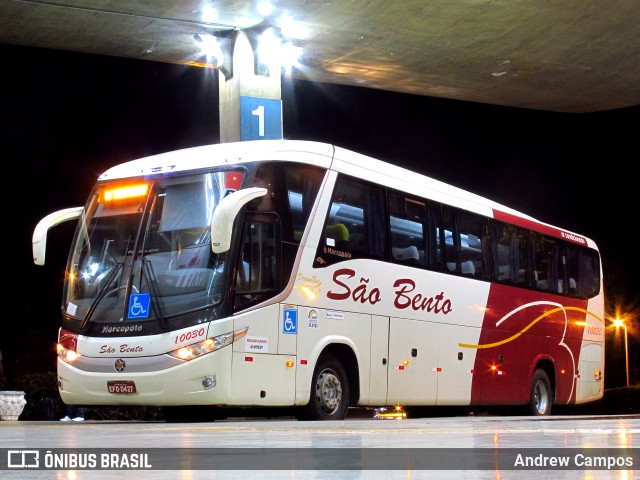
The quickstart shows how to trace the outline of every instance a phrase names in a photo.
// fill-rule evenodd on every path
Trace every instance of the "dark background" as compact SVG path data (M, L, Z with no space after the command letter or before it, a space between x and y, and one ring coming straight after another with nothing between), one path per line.
M635 223L638 190L634 165L640 107L588 114L565 114L486 105L358 88L284 79L282 97L285 138L325 141L402 166L493 199L553 225L590 237L598 244L603 258L607 314L630 313L629 354L632 385L640 381L638 276L640 240ZM8 262L4 274L4 311L0 344L9 381L27 373L55 371L55 349L62 296L61 283L75 221L49 231L46 264L41 268L32 263L31 235L39 219L57 209L83 205L97 176L112 165L139 157L187 147L219 142L218 88L215 70L32 48L0 45L0 54L3 58L0 151L3 155L5 212L4 235ZM623 336L608 328L606 384L608 388L625 385Z

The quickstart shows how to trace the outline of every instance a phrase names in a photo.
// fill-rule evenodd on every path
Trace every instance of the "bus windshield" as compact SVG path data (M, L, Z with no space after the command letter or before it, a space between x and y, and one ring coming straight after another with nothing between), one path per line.
M85 215L80 221L69 258L63 308L67 315L82 322L82 331L97 331L92 325L124 322L133 320L137 323L148 321L162 326L169 318L178 314L197 310L220 302L225 271L224 254L212 254L210 240L210 224L213 211L224 196L233 190L229 185L238 186L243 173L236 171L221 171L180 177L165 177L152 181L127 182L117 181L99 183L88 201Z

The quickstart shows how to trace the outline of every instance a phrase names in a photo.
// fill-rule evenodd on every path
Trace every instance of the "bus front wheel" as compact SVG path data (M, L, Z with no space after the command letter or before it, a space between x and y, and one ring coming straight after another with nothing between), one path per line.
M550 415L553 401L553 397L551 385L548 376L545 371L541 369L537 369L534 373L531 383L529 408L532 415L537 416L546 416Z
M310 420L341 420L346 417L349 401L349 389L348 378L345 370L340 361L332 355L328 355L321 358L316 367L312 378L310 398L309 404L305 407L304 411L303 418Z

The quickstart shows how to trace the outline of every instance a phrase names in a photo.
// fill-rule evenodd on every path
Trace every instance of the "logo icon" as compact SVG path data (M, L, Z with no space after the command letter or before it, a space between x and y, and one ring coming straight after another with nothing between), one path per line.
M124 359L120 358L114 362L114 367L117 372L122 372L124 371L126 367L126 363Z
M311 309L308 314L308 324L307 322L308 327L313 328L318 328L318 317L319 317L317 312L315 309Z
M39 468L39 450L8 450L7 455L7 468Z

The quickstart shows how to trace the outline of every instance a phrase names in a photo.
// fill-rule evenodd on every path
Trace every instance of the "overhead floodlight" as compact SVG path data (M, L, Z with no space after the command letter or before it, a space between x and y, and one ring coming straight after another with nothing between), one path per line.
M255 75L268 76L271 74L271 68L276 61L289 72L293 66L298 66L298 61L302 53L302 48L294 46L291 42L284 42L281 33L278 29L267 24L247 31L254 55L254 71Z
M276 42L272 39L276 36L271 26L267 21L263 21L262 23L245 30L252 50L254 62L254 74L261 76L270 76L269 59L274 52L269 52L267 47L265 45L265 40L270 43L272 48L276 47ZM265 38L264 34L268 31L268 32Z
M202 20L207 23L213 23L219 20L219 15L217 9L213 6L213 2L204 5L202 9Z
M268 16L272 13L274 8L272 3L269 1L264 0L266 1L260 1L257 5L257 9L259 14L264 17Z
M206 55L208 60L212 62L215 58L215 63L220 72L224 75L225 79L230 79L233 75L233 52L237 30L228 30L221 32L217 32L213 34L196 34L192 37L199 46L202 54Z
M286 43L282 45L282 65L286 72L290 72L294 67L299 67L299 60L302 56L303 48L295 45L290 42L286 42Z
M253 53L258 57L257 59L259 63L265 65L268 70L274 59L281 55L281 39L275 32L274 28L270 27L263 32L258 38L257 50Z
M214 36L207 34L194 34L194 39L201 49L201 53L209 57L215 57L217 60L222 61L222 52L217 40Z
M278 21L278 27L280 28L282 36L286 38L297 39L299 40L307 38L309 34L308 28L303 24L297 21L290 15L286 15L281 17Z

